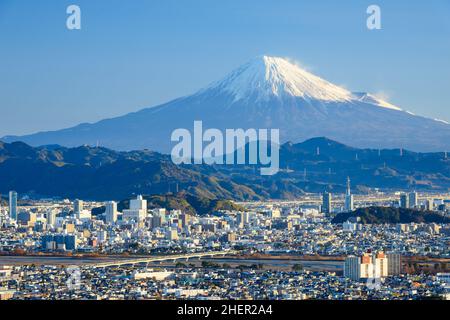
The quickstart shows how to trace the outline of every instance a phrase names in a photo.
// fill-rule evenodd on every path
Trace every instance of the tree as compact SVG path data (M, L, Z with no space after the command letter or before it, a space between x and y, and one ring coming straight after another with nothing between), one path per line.
M293 271L303 271L304 269L303 265L298 263L299 264L296 264L292 267Z

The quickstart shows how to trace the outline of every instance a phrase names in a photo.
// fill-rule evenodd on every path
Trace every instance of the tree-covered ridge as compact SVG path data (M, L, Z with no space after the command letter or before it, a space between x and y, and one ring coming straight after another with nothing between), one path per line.
M364 224L386 224L409 223L450 223L450 218L438 213L431 211L422 211L413 209L386 207L369 207L365 208L359 208L352 212L340 213L333 219L332 223L342 223L353 217L356 218L356 217L360 218L360 222Z

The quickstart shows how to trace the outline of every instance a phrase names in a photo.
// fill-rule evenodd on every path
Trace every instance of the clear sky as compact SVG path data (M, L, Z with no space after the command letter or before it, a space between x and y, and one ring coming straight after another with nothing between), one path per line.
M265 54L291 58L299 62L310 71L334 83L355 91L367 91L387 97L389 101L417 114L450 121L450 0L417 1L403 0L290 1L276 0L177 0L94 0L0 0L0 135L33 133L37 131L59 129L85 122L91 122L128 113L159 104L180 96L189 94L222 77L236 67L256 56ZM66 7L71 4L80 5L82 12L82 30L72 32L66 28ZM366 9L371 4L380 5L382 12L382 30L369 31L366 26Z

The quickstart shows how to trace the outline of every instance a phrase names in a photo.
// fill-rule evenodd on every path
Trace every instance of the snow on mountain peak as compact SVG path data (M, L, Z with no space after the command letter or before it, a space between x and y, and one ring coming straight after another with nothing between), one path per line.
M273 96L280 97L288 96L326 101L349 101L353 99L352 93L343 88L339 87L324 80L302 69L298 66L283 58L266 56L261 56L252 60L246 64L232 72L222 80L211 85L207 90L218 90L226 92L234 96L235 101L247 98L267 100Z

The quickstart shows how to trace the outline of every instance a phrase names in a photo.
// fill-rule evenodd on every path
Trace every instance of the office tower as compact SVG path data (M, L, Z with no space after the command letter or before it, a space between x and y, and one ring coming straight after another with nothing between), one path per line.
M326 192L323 194L322 203L322 213L329 214L331 213L332 209L332 197L331 193Z
M181 214L180 216L181 224L182 228L183 228L190 225L191 221L191 216L187 214Z
M418 196L417 192L413 192L409 193L409 207L412 208L416 208L418 205Z
M237 224L239 228L243 228L247 225L249 224L250 220L250 216L248 212L239 212L237 215Z
M64 237L64 241L66 249L66 250L70 250L70 251L78 249L77 248L77 236L75 235L67 235Z
M360 258L355 256L348 256L345 261L344 266L344 277L348 278L355 281L359 281L360 277Z
M74 202L74 213L75 215L79 215L83 210L84 204L82 200L80 200L76 199Z
M244 214L243 212L239 212L236 217L237 223L238 228L243 228L244 226L244 218L243 214Z
M10 191L9 194L9 210L10 218L13 220L17 220L17 200L18 196L16 191Z
M123 211L123 219L126 220L133 220L137 222L140 222L144 220L147 216L147 200L144 200L142 196L140 194L137 198L130 201L130 209L126 210Z
M57 212L56 210L49 209L46 214L47 222L48 226L49 225L55 226L56 222L56 218Z
M152 218L152 228L160 228L164 223L164 221L163 216L158 213L154 213L153 217Z
M53 235L43 235L41 238L42 248L45 250L56 250L56 243Z
M402 266L401 261L401 254L397 253L389 253L387 254L388 262L388 275L400 275L401 273Z
M345 198L345 211L349 212L354 210L354 199L352 194L351 193L350 179L351 178L347 177L347 186Z
M130 209L135 210L147 210L147 200L144 200L142 196L143 195L139 195L136 199L132 199L130 202Z
M168 240L175 241L179 239L178 236L178 234L177 229L173 228L170 228L167 233L167 236Z
M377 252L374 257L374 272L373 277L376 278L384 278L388 276L388 265L389 261L387 256L382 252Z
M117 220L117 203L113 201L111 201L106 203L105 216L105 220L107 224L114 224Z
M409 198L407 194L402 194L400 197L400 207L403 208L407 208L411 207L409 205Z

